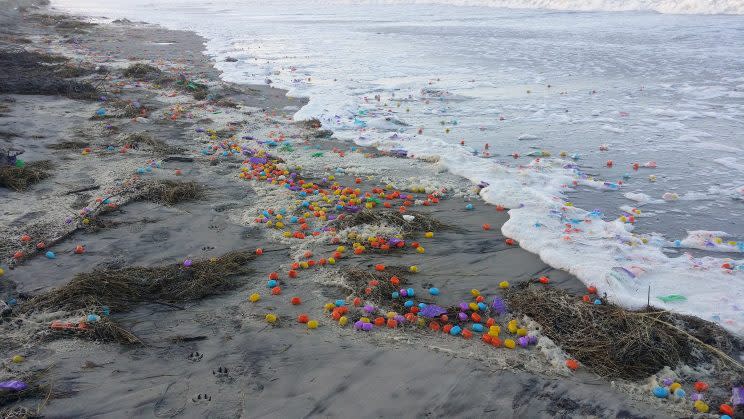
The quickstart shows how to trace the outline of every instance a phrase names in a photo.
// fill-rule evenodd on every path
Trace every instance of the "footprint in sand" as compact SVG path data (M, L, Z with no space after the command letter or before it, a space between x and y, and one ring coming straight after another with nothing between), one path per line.
M193 362L198 362L202 360L204 355L202 353L196 352L192 352L188 357L189 360Z
M191 398L192 402L200 404L205 404L211 402L212 398L208 394L204 393L203 394L199 394L195 397Z
M213 370L212 373L218 378L226 378L229 376L229 372L227 368L225 367L220 366L217 370Z

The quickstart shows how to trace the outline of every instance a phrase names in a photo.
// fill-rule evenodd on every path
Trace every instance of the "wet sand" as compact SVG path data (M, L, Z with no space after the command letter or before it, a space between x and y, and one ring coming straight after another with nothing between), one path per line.
M569 274L551 269L532 254L506 243L498 228L508 216L481 202L471 185L446 173L435 163L396 158L334 141L288 117L304 103L267 86L237 86L224 83L202 52L203 40L193 33L172 31L140 23L101 24L71 31L6 11L1 45L27 48L74 57L72 62L109 67L108 76L92 75L88 79L107 88L107 102L76 100L60 97L2 94L0 125L4 143L23 147L25 161L51 160L56 164L52 176L22 193L0 188L3 255L11 254L21 234L31 234L33 240L67 234L73 229L64 219L121 186L152 159L162 165L139 178L196 181L207 191L203 199L172 205L122 200L118 209L100 217L102 227L77 229L54 247L56 260L39 255L21 260L11 271L4 259L0 290L3 300L28 298L67 284L77 273L131 266L156 266L217 257L230 251L264 249L264 254L251 263L252 274L239 278L240 287L227 293L178 305L144 304L129 312L111 313L111 317L146 343L135 347L56 336L48 330L51 320L79 318L84 312L37 313L3 320L0 382L36 370L47 370L45 380L52 384L56 397L32 397L0 408L40 410L44 417L672 417L690 413L689 406L653 400L647 383L610 382L582 369L573 374L563 365L567 355L546 338L536 348L510 351L413 327L364 333L337 326L323 309L325 303L347 298L338 270L346 265L372 269L375 264L422 267L420 273L408 276L409 286L422 293L432 285L442 290L436 304L447 307L470 297L471 288L485 295L498 295L500 280L516 284L547 274L552 284L580 295L585 287ZM427 253L408 251L388 254L365 253L330 266L302 271L298 279L281 279L282 295L271 296L265 282L270 272L284 272L310 248L316 254L331 254L336 246L327 240L291 240L253 221L264 209L295 208L297 197L273 185L238 179L241 160L202 155L201 150L214 143L196 129L228 130L226 135L266 138L280 132L295 145L293 152L277 153L289 164L301 166L305 179L319 179L335 173L340 182L351 184L359 176L363 191L393 182L400 190L415 184L448 191L438 205L414 207L450 226L421 241ZM207 86L237 106L221 106L219 101L198 100L180 90L125 78L120 71L135 62L147 62L174 76L180 73ZM142 131L183 151L161 156L146 147L118 153L123 137ZM137 101L148 109L146 118L92 118L102 106L110 112L113 100ZM47 147L67 141L84 141L93 151L82 156L81 147L59 150ZM321 323L314 331L294 320L302 312ZM263 318L269 311L280 315L279 326L269 326ZM18 353L26 357L22 363L5 362ZM263 296L257 304L246 301L256 291ZM288 304L291 296L301 296L303 305ZM75 245L85 245L85 254L74 254Z

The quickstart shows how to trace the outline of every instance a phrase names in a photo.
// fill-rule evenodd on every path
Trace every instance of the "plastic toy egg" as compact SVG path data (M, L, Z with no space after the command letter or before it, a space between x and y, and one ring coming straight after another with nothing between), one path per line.
M509 287L509 282L507 281L502 281L499 283L499 287L502 289L505 289Z
M653 389L653 395L658 398L667 398L669 395L669 391L666 387L658 386Z
M418 266L414 265L413 265L409 267L409 272L413 273L417 273L419 270Z
M488 335L489 335L493 337L498 337L500 334L500 327L497 325L493 325L489 327Z
M55 259L56 257L55 253L51 251L47 251L45 254L45 256L49 259Z
M271 324L275 324L278 319L276 315L272 313L270 313L265 316L266 321Z
M429 291L430 295L435 296L439 295L440 294L440 290L438 288L434 287L433 287L429 289Z
M473 204L470 204L470 203L466 205L465 209L468 210L473 210L474 208Z
M298 297L293 297L291 300L291 304L294 305L300 305L301 303L301 299Z
M706 403L701 400L699 400L694 402L694 407L698 412L702 413L706 413L709 411L709 407Z
M503 344L504 344L505 347L509 349L514 349L516 346L516 344L514 340L510 339L506 339Z
M22 356L20 355L16 355L12 357L12 362L15 363L21 363L26 359Z
M427 238L432 238L434 237L434 233L432 232L426 232L424 236Z
M345 326L348 322L348 318L345 316L343 316L339 318L338 322L340 326Z
M576 360L572 359L569 359L565 361L565 365L570 369L573 371L577 370L579 366L578 362Z
M311 320L307 322L307 327L310 329L316 329L318 326L318 321L314 320Z
M260 300L261 299L260 294L256 293L254 293L250 295L248 299L249 299L250 302L254 302L254 303Z

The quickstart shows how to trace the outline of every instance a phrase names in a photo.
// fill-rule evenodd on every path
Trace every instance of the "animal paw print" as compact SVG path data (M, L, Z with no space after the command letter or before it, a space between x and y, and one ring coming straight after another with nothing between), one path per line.
M212 230L218 230L222 228L218 225L212 224L207 227Z
M192 402L200 404L208 403L211 402L212 397L205 393L201 394L199 394L195 397L192 398Z
M229 376L229 372L227 368L225 367L220 366L217 370L213 370L213 375L214 375L219 378L225 378Z
M201 353L197 352L193 352L189 355L188 359L193 362L198 362L202 360L204 355Z
M209 246L205 246L200 250L205 251L210 251L215 249L215 247Z

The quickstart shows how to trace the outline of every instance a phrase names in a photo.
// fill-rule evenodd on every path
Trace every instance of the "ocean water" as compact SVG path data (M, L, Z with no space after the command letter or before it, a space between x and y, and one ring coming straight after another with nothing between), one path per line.
M405 151L412 157L434 156L450 171L485 186L481 194L487 202L512 208L503 232L553 266L569 271L625 306L645 306L649 290L653 304L700 316L744 335L744 131L744 2L737 0L510 0L350 1L272 0L260 1L132 0L118 4L79 0L57 0L52 5L78 13L151 22L172 28L193 30L204 36L224 79L235 82L266 83L289 90L289 95L309 97L309 104L297 112L296 119L317 118L340 137L360 144Z

